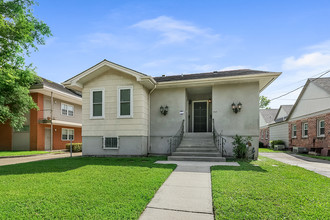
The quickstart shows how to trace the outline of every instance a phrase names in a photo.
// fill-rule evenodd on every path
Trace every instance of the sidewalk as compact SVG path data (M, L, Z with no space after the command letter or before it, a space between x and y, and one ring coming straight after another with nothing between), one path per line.
M66 152L65 153L55 154L49 153L51 154L43 154L30 156L22 157L3 158L0 158L0 166L9 165L14 164L31 162L35 161L46 160L62 158L70 157L70 153ZM72 153L74 157L78 156L82 156L82 153L80 152L76 153Z
M305 157L299 155L282 153L259 153L259 155L267 157L284 163L301 167L327 177L330 177L330 161L317 159L313 158Z
M140 220L169 220L181 219L194 220L214 220L212 201L211 178L210 171L210 167L216 165L239 166L239 164L235 162L199 162L177 161L159 161L156 163L169 164L177 164L177 167L160 188L141 216L140 215Z

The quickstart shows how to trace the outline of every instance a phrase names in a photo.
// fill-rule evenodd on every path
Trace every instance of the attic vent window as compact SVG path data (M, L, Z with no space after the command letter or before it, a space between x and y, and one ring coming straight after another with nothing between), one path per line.
M103 140L103 149L118 149L119 147L119 138L117 137L104 137Z

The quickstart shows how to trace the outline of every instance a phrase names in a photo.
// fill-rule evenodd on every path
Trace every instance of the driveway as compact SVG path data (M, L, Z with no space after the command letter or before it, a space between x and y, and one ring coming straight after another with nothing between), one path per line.
M35 161L46 160L62 158L70 157L70 153L63 153L55 154L49 153L51 154L43 154L30 156L22 157L3 158L0 158L0 166L9 165L14 164L31 162ZM78 156L82 156L82 153L80 152L76 153L72 153L74 157Z
M267 157L284 163L301 167L327 177L330 177L330 161L317 159L293 154L279 153L259 153L259 155Z

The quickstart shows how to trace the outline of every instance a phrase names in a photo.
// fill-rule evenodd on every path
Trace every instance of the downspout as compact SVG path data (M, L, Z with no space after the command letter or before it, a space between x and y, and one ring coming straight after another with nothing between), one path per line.
M151 130L150 132L151 128L151 97L150 99L151 95L156 88L156 83L154 87L151 91L150 91L148 96L149 100L149 119L148 128L149 126L148 131L148 140L147 155L149 155L149 147L151 150Z
M51 92L51 107L50 111L51 117L51 136L50 140L51 138L50 143L51 141L50 145L50 149L52 152L53 148L53 92Z

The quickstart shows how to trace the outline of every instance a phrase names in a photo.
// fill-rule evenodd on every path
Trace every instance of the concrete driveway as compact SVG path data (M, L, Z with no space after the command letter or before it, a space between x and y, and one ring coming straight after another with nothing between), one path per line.
M9 165L14 164L31 162L35 161L46 160L62 158L70 157L70 153L64 152L66 153L62 153L54 154L53 153L47 154L34 155L23 157L18 157L4 158L0 158L0 166ZM78 156L82 156L82 153L80 152L76 153L72 153L74 157Z
M267 157L284 163L301 167L327 177L330 177L330 161L317 159L293 154L279 153L259 153L259 155Z

